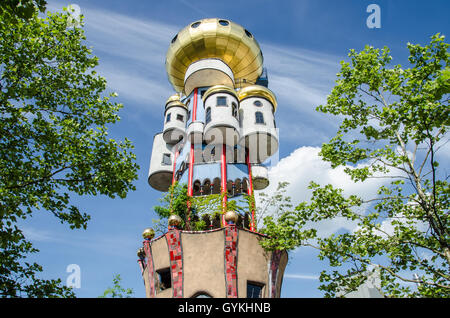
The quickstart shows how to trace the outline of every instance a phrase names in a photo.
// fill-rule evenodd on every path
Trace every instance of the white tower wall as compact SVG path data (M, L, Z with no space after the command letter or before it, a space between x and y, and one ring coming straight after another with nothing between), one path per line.
M188 113L187 109L182 106L167 106L165 113L164 122L163 137L166 142L170 144L175 144L180 140L186 138L186 124Z
M159 133L154 136L149 172L148 179L148 183L155 189L161 191L166 192L170 186L172 181L173 169L173 165L174 155L172 151L172 146L168 144L164 141L162 133Z
M256 96L251 96L240 101L240 109L239 113L241 125L241 138L239 143L243 146L249 149L249 160L253 163L261 163L269 157L273 155L278 149L278 133L275 125L274 116L274 108L271 102L262 97Z
M221 144L223 143L229 146L233 146L237 144L240 136L239 117L239 102L236 96L231 93L219 91L208 95L204 100L205 110L205 116L204 139L206 143ZM218 105L218 99L225 98L226 100L226 106ZM210 108L210 121L207 120L209 110Z

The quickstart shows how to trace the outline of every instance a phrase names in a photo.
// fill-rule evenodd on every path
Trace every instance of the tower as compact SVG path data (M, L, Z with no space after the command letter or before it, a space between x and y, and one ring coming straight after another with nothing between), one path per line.
M232 199L236 205L236 200L246 195L252 198L254 190L264 189L269 183L267 169L262 163L278 151L278 135L274 116L277 106L276 96L268 87L267 71L263 67L263 56L259 45L250 32L234 22L223 19L203 19L186 26L171 41L166 57L166 69L169 81L176 92L165 103L163 131L154 136L148 180L150 187L166 193L175 182L187 185L187 196L197 198L219 195L220 213L215 215L203 214L207 228L200 230L192 230L191 223L201 215L202 211L194 211L188 203L184 221L174 213L168 219L168 231L156 239L151 229L145 229L143 247L138 251L139 261L148 297L279 297L284 270L287 263L287 253L283 251L265 251L258 242L266 237L256 232L254 204L249 204L242 214L228 208Z

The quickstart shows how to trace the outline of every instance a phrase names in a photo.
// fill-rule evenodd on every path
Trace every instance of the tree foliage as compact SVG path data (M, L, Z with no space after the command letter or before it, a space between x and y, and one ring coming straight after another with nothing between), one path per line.
M161 205L154 206L153 209L160 218L153 220L153 224L159 234L165 233L167 229L167 220L171 214L175 214L181 217L183 221L181 227L187 230L199 231L208 230L210 226L204 222L203 216L208 215L210 220L212 220L223 213L223 201L224 193L213 194L191 197L187 193L187 185L177 182L170 186L168 192L159 199ZM226 210L232 210L242 214L246 211L234 200L227 200L226 205ZM248 196L244 196L241 201L248 205Z
M33 17L37 11L43 12L45 11L47 3L45 0L3 0L0 4L0 10L8 13L20 19L29 19Z
M285 212L277 220L268 216L265 220L266 232L274 238L264 243L267 248L279 248L291 250L299 246L312 246L320 251L319 257L328 261L336 270L322 272L320 278L326 296L344 295L354 290L365 281L369 269L376 268L380 275L382 292L389 297L450 297L450 287L449 184L446 168L439 165L439 150L448 142L450 77L449 72L450 55L444 37L438 34L431 37L430 43L424 46L408 44L410 68L391 64L392 58L387 47L381 50L368 46L361 52L349 51L350 62L341 62L341 67L336 84L324 105L317 107L318 111L338 116L342 121L336 136L322 146L320 154L334 168L341 166L354 182L363 182L371 178L384 178L384 183L379 189L376 198L363 199L355 195L345 195L342 190L329 185L322 186L313 182L309 185L313 195L310 202L302 202L292 211ZM314 225L323 220L332 220L338 217L353 221L356 226L352 231L319 238Z
M131 298L134 292L132 288L126 288L122 287L121 282L121 278L120 274L118 274L113 276L113 287L109 287L104 291L103 295L102 295L97 298Z
M108 136L108 126L119 121L118 112L122 105L110 100L117 95L113 93L106 96L106 80L93 70L98 64L98 59L85 44L86 39L81 25L75 27L70 24L70 13L48 13L45 18L38 17L36 10L28 20L17 18L5 10L0 10L0 219L1 225L0 236L1 252L0 296L23 296L66 295L63 287L59 287L60 281L39 280L35 275L43 269L37 264L30 264L24 261L27 254L37 252L26 239L17 224L19 219L26 219L39 209L48 211L71 228L86 228L90 216L72 203L71 195L102 195L124 198L129 190L135 189L132 183L137 177L137 169L131 143L128 139L117 141ZM48 290L43 294L37 290Z

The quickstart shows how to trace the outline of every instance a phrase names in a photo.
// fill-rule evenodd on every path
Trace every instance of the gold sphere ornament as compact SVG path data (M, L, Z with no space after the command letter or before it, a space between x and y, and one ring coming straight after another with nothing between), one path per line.
M140 258L145 258L145 251L143 247L139 248L137 252L137 256Z
M150 240L154 237L155 233L153 229L151 228L147 228L143 231L142 236L143 238L149 240Z
M239 216L237 212L233 211L227 211L225 214L225 220L228 224L229 223L237 224L238 218Z
M168 218L168 225L171 226L178 227L182 224L182 220L180 216L173 214Z

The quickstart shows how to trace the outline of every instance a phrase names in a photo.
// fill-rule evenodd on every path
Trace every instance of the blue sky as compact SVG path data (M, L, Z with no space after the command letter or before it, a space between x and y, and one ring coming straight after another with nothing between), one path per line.
M365 0L329 1L274 1L270 0L234 1L198 1L176 0L154 1L93 0L51 1L48 10L54 11L70 4L77 4L84 16L87 41L101 61L97 71L108 80L108 90L119 92L117 100L125 105L120 112L121 121L110 129L110 136L119 139L128 138L133 142L140 167L139 178L135 183L137 190L123 200L94 197L75 198L76 203L92 216L87 230L70 230L43 210L22 225L26 235L41 252L31 258L44 266L43 278L60 278L65 282L69 274L65 271L69 264L78 264L81 270L81 288L75 290L77 297L97 297L112 284L113 274L120 274L125 287L134 289L134 297L145 297L145 290L137 262L136 251L141 245L141 233L156 217L152 209L162 194L146 184L153 136L162 130L163 107L166 100L173 92L165 72L164 59L170 41L177 32L190 23L202 18L215 17L229 19L242 25L252 33L261 46L269 76L269 87L277 95L278 107L276 114L277 125L280 129L280 146L279 153L270 171L271 186L282 180L291 181L289 193L297 203L308 198L307 184L313 179L341 186L347 191L369 196L374 193L379 181L356 186L347 181L340 170L334 171L317 157L318 147L333 136L337 127L336 120L315 111L315 107L324 103L333 86L340 61L345 60L349 49L362 50L366 44L378 47L388 46L394 58L393 63L407 65L406 42L427 44L431 35L440 32L447 35L449 29L448 14L450 2L436 0L427 2L398 0L394 1ZM283 282L282 297L323 297L318 289L318 276L326 264L318 260L314 251L301 248L291 254ZM366 26L367 6L372 3L378 4L381 10L381 29L370 29ZM340 220L319 225L322 233L331 233L343 229L350 229L352 225ZM448 146L443 152L448 159L450 155Z

